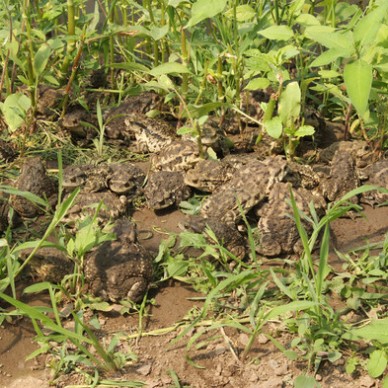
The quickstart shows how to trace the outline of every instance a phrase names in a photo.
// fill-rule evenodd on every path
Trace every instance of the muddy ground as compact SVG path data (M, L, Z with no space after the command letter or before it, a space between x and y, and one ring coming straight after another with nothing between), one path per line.
M187 360L186 346L188 338L176 343L170 343L177 334L173 332L163 335L143 337L139 341L131 340L128 345L138 356L138 362L120 374L105 376L111 378L143 382L146 387L174 387L170 371L176 372L182 386L199 387L283 387L292 386L294 378L306 371L306 366L289 361L263 336L259 336L247 358L242 361L239 355L248 339L247 335L226 329L218 334L218 339L212 341L199 350L191 348L189 355L197 367ZM49 360L42 357L38 360L25 361L25 357L38 347L33 342L34 332L30 323L24 319L15 319L14 323L3 325L0 329L0 388L35 387L49 387L50 369L44 366ZM201 300L195 300L201 296L185 285L175 282L155 291L155 305L150 307L144 325L144 332L171 327L174 323L181 320L191 309L201 306ZM367 242L382 240L388 228L388 207L375 209L365 208L365 218L350 219L346 218L335 221L332 225L333 246L343 251ZM381 382L371 378L362 370L358 371L351 377L344 372L343 358L335 365L323 362L316 378L323 387L381 387ZM183 215L177 211L156 216L151 210L143 209L133 215L140 229L157 228L152 239L144 241L148 248L157 249L160 239L168 236L162 232L179 232L178 225ZM138 328L137 316L121 316L110 313L101 316L102 336L118 332L130 334L136 332ZM63 387L83 383L77 375L64 375L56 386ZM280 333L277 338L286 347L292 338ZM330 264L341 265L339 259L332 252ZM28 303L39 305L46 302L37 298ZM276 330L276 322L268 326L266 330Z

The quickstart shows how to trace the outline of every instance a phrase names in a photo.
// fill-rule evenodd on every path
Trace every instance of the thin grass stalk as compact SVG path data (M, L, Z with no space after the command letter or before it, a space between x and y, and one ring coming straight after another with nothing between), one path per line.
M10 49L7 49L6 57L5 58L3 63L3 67L0 80L0 101L2 101L2 92L5 79L8 69L9 58L10 54ZM9 8L9 4L7 3L6 2L6 7L8 16L9 26L9 44L13 43L12 42L13 36L13 26L12 15ZM8 91L9 95L11 92L9 89Z
M316 281L316 291L319 299L319 303L323 302L322 301L322 294L324 281L327 274L328 265L328 261L330 240L330 227L328 223L325 226L320 249L320 257L317 276Z
M70 91L78 70L82 55L84 44L85 42L86 26L85 26L82 33L80 38L78 50L74 60L72 68L72 72L70 76L67 84L65 90L65 95L63 100L62 111L60 118L63 119L63 118L66 113L66 111L69 99Z
M198 105L200 102L203 94L206 89L207 82L208 68L208 60L206 60L204 64L204 70L202 79L200 85L199 89L198 94L194 103L196 105Z
M79 189L76 189L61 205L56 211L47 229L43 236L39 241L39 242L15 273L15 277L19 275L43 244L51 234L55 228L69 209L70 209L74 202L76 197L79 193Z
M68 36L66 52L66 56L62 65L62 70L61 68L62 73L66 75L68 71L70 64L71 59L71 55L74 50L75 44L75 30L76 32L75 23L75 8L73 0L67 0L67 32Z
M35 74L33 64L34 53L33 44L32 34L30 20L29 9L30 5L29 0L25 0L23 3L22 16L22 29L25 28L26 32L27 42L26 40L27 48L27 73L29 85L28 84L29 89L32 109L32 116L35 117L36 106L35 83Z
M186 36L183 27L181 29L181 41L182 61L183 65L187 66L188 58L188 52L187 47ZM189 78L187 73L183 73L185 74L182 74L182 83L181 92L182 98L186 101L188 89L188 82Z

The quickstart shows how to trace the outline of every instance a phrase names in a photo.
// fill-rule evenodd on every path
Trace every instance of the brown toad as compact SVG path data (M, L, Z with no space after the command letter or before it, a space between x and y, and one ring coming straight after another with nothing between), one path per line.
M368 166L361 170L358 170L358 173L363 184L369 184L384 188L388 190L388 160L381 160ZM361 195L361 202L370 204L371 206L378 205L384 203L388 201L388 193L379 192L374 190L366 192Z
M25 160L16 183L16 187L18 190L31 193L42 198L46 198L50 206L54 207L57 201L57 187L54 181L47 175L45 166L40 157L33 157ZM10 204L17 213L23 217L31 218L44 213L43 209L34 203L23 197L18 195L12 195L10 198Z
M137 241L135 225L125 218L116 221L113 230L117 237L117 241L109 241L105 242L90 253L88 253L85 259L85 280L88 290L95 295L107 300L115 302L127 298L135 302L140 302L147 291L153 275L152 257Z
M187 171L184 177L184 182L189 186L205 192L212 192L232 178L236 171L236 169L230 164L226 162L216 160L212 160L201 160L191 169Z
M117 139L122 140L126 143L130 143L136 139L135 133L127 121L128 117L132 116L134 120L142 120L146 114L153 110L155 111L159 111L163 109L163 102L161 96L152 92L146 92L139 95L127 97L120 105L111 109L104 115L105 129L105 136L109 139Z
M293 253L300 254L303 248L293 215L293 210L290 201L290 183L276 182L268 196L268 202L263 205L257 212L260 217L254 234L258 242L256 249L258 253L269 257ZM315 208L318 214L322 214L325 204L323 197L316 193L314 194L310 191L302 187L292 189L297 208L307 214L309 211L309 203L313 202ZM312 225L302 218L302 223L308 234L312 231Z
M11 162L15 159L17 155L17 151L14 148L10 143L0 139L0 162L2 163L6 163Z
M69 166L65 168L63 176L63 186L66 191L69 191L79 187L85 192L95 193L100 191L109 190L114 193L121 195L126 195L128 199L132 199L141 192L141 187L145 179L145 175L141 169L134 164L129 162L123 163L92 165Z
M191 140L177 140L166 146L158 153L152 156L151 161L151 169L154 171L186 171L190 169L201 160L197 144Z
M126 197L123 195L119 196L109 191L93 193L83 192L81 191L77 196L72 206L68 211L66 215L63 219L66 222L73 222L81 218L85 215L93 216L98 206L101 204L100 210L98 216L100 220L104 220L115 219L127 213L128 202Z
M359 179L356 170L355 161L351 153L343 151L345 152L336 152L331 162L330 172L329 176L322 176L320 187L321 192L328 200L333 202L341 199L345 194L359 186ZM359 199L357 197L353 197L349 200L356 203Z
M242 168L225 184L218 188L203 204L201 210L201 214L206 218L214 218L226 223L234 225L242 217L241 211L245 214L252 208L264 200L268 195L275 183L283 180L287 173L287 162L280 157L273 157L260 161L255 160L247 164Z
M71 274L74 270L74 262L67 256L65 252L57 248L51 247L43 247L36 252L29 262L27 267L28 273L32 276L34 280L45 281L53 283L60 283L66 275ZM26 259L32 251L30 250L24 250L22 253L22 258Z
M98 123L96 117L91 113L86 110L80 106L75 106L71 107L61 120L61 124L65 131L69 133L72 139L76 142L80 141L83 143L84 141L88 142L98 134L95 128L98 128Z
M181 172L171 171L160 171L149 174L148 181L144 190L144 194L149 207L155 210L165 209L171 206L178 205L180 202L189 198L191 194L191 190L184 182L183 176Z
M321 150L318 155L318 162L329 164L328 163L332 162L335 156L342 153L346 153L350 154L353 158L356 166L361 168L366 166L366 164L371 162L374 158L373 152L367 142L360 140L356 140L352 141L338 141L333 143L329 146Z

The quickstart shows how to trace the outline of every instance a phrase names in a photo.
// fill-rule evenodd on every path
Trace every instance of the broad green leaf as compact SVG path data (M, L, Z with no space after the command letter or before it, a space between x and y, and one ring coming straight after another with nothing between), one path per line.
M358 43L362 51L367 48L371 44L375 41L376 36L380 28L382 21L387 14L388 8L388 2L384 2L386 3L377 8L360 19L360 20L355 27L353 32L354 36L354 40Z
M379 342L384 345L388 344L388 318L383 318L385 319L374 320L365 326L355 329L351 330L344 335L344 339L355 340L363 339L366 340L375 340Z
M345 369L346 373L351 374L356 370L356 366L359 364L360 360L356 357L351 357L347 359L345 365Z
M42 74L47 65L49 58L51 54L51 50L50 46L45 43L43 43L39 48L35 54L34 59L34 69L36 76L38 76Z
M236 18L238 22L245 22L255 17L256 13L254 9L250 6L247 4L243 4L245 5L240 5L236 7ZM233 9L230 9L223 15L230 19L234 18L234 14Z
M52 85L58 86L61 84L58 81L58 79L51 75L45 75L44 78L48 83Z
M313 378L315 377L304 375L299 375L294 381L294 388L316 388L320 387L320 384Z
M168 62L160 65L150 70L149 73L150 74L154 76L159 76L159 75L175 73L181 74L185 73L189 74L191 73L189 69L184 65L176 62Z
M283 305L277 306L270 310L265 316L265 321L269 320L274 319L286 313L291 312L299 311L309 309L317 305L315 302L307 301L296 301Z
M250 81L249 82L245 87L244 89L248 90L252 90L265 89L270 85L270 81L266 78L262 78L258 77L260 78L255 78Z
M192 118L200 118L206 116L211 112L213 112L220 108L223 104L220 102L211 102L204 104L200 105L188 104L187 106L187 110L189 114L190 114ZM187 112L184 112L182 117L187 117Z
M161 27L154 27L150 29L150 34L153 40L157 41L161 39L166 36L169 30L169 25L167 24Z
M371 377L376 378L382 375L384 372L387 366L388 361L385 352L382 350L374 350L370 355L369 359L367 363L367 368L368 372Z
M191 12L191 17L188 22L185 28L191 27L195 25L208 18L211 18L215 16L224 11L228 0L198 0L193 4Z
M313 126L308 125L305 125L301 126L295 131L294 136L299 138L301 137L308 136L312 136L315 132L315 130Z
M340 76L340 75L337 71L331 70L322 70L317 73L323 78L327 78L327 79L331 78L335 78Z
M297 17L295 21L298 24L305 27L309 26L320 25L320 23L318 19L314 16L310 14L307 14L303 13Z
M264 128L267 133L272 137L276 139L280 138L282 134L283 129L281 117L277 116L265 122L264 123Z
M256 55L246 59L246 65L247 69L258 72L265 72L265 73L271 70L271 68L269 64L269 55L267 54L260 53Z
M353 34L349 31L344 32L340 31L336 31L333 27L325 26L311 26L306 28L305 32L305 36L310 39L317 42L330 49L344 49L348 51L350 47L354 47Z
M169 258L167 266L167 271L169 276L172 277L181 277L186 275L188 268L189 264L188 261L184 260L176 260L176 258Z
M272 40L287 40L292 38L293 36L293 32L291 28L285 25L276 25L267 28L258 32L258 33L262 35L266 38Z
M286 45L277 50L277 55L281 55L281 56L283 60L287 60L296 56L299 55L300 51L298 48L292 45Z
M5 120L8 126L10 131L12 132L22 126L26 118L27 113L31 106L31 102L30 98L25 95L21 93L15 93L7 96L7 97L1 107Z
M174 84L172 80L165 74L163 74L158 77L158 81L157 83L158 87L165 90L165 91L169 91L174 89ZM151 80L150 82L146 84L149 85L151 85Z
M190 1L186 0L169 0L167 5L170 6L174 7L172 8L177 8L180 4L185 2L187 3Z
M356 61L345 65L344 72L344 79L348 95L352 103L356 109L359 116L362 117L366 112L368 108L368 102L371 89L373 76L372 72L373 70L371 65L362 60L358 60Z
M291 126L295 120L299 117L300 112L301 94L300 88L298 83L294 81L295 82L290 82L282 93L279 102L278 109L279 115L282 120L283 125L287 127Z

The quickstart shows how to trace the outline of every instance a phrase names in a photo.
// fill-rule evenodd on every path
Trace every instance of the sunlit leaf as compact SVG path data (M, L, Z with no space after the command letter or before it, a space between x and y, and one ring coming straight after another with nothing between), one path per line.
M359 116L363 117L368 108L368 102L372 84L373 76L373 70L371 65L360 59L354 62L345 65L344 72L344 79L348 95L352 103L356 109Z
M305 36L310 39L317 42L330 49L344 49L348 51L350 47L354 48L353 34L349 31L344 32L342 31L336 31L333 27L325 26L311 26L306 28L305 32Z
M195 25L208 18L211 18L215 16L224 11L228 0L198 0L193 4L191 12L191 17L188 22L185 28L191 27Z
M370 323L362 327L351 330L344 335L344 338L352 340L358 340L362 339L367 340L375 340L383 344L388 344L388 318L383 318L385 319L375 320L371 321Z
M236 7L236 18L238 22L245 22L255 17L256 16L256 12L252 7L247 4L243 4ZM230 19L235 17L234 16L234 9L230 9L223 15Z
M287 40L292 38L293 36L293 32L291 28L285 25L276 25L267 28L258 32L261 35L271 40Z
M2 111L6 122L9 127L10 131L14 131L24 124L28 110L31 106L31 102L30 98L25 95L21 93L15 93L7 96L4 102L1 106Z
M289 127L298 118L300 113L301 93L299 85L297 82L290 82L286 87L282 93L279 102L279 108L278 106L279 115L282 120L283 125Z
M266 78L262 78L258 77L260 78L255 78L249 81L249 82L245 87L244 89L249 90L254 90L265 89L270 85L270 81Z
M43 73L43 72L47 65L49 58L51 54L51 50L50 46L45 43L43 43L36 52L34 58L34 70L36 74L36 76L38 76Z
M173 73L182 74L184 73L189 74L191 73L189 69L184 65L180 63L174 62L168 62L160 65L150 70L149 73L154 76L158 76L164 74L169 74Z
M280 138L283 129L281 117L277 116L273 118L264 122L264 127L267 133L272 137L276 139Z
M376 378L382 375L384 372L387 366L388 361L386 353L382 350L375 350L370 354L369 359L367 363L367 368L368 372L371 377Z
M312 136L315 132L315 130L313 126L308 125L304 125L302 126L301 126L295 131L293 135L298 138L306 136Z

